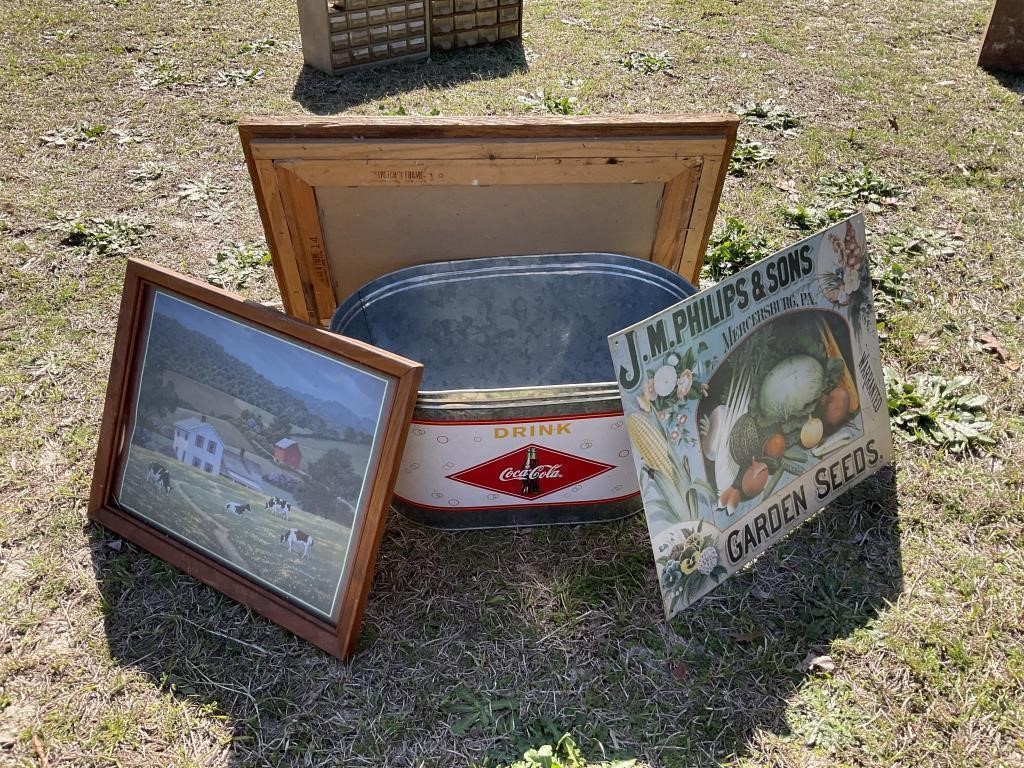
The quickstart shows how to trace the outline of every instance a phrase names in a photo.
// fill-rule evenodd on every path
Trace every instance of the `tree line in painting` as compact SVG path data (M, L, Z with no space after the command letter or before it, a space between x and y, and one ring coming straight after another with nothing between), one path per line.
M358 444L370 444L373 437L364 431L347 426L342 430L328 423L322 416L310 412L303 401L286 389L276 385L249 365L228 353L222 346L203 334L190 330L176 320L154 312L144 371L138 397L139 412L143 424L152 424L180 408L194 409L193 404L180 395L166 373L176 373L274 414L268 425L258 412L244 408L235 414L209 413L235 425L246 438L263 450L266 457L273 457L275 442L294 433L296 427L323 438ZM331 448L294 477L291 491L298 505L307 512L351 527L362 482L363 467L354 468L350 454L340 448Z
M293 425L324 437L335 439L348 439L343 433L321 416L310 411L305 402L284 388L276 385L249 365L236 358L207 336L189 329L175 319L156 313L153 317L149 348L147 352L147 367L151 366L156 370L167 370L179 373L274 414L276 418L269 428L271 434L280 433L277 438L287 435ZM359 437L359 432L349 427L350 437ZM352 422L358 421L358 417L352 414ZM362 432L363 438L368 441L369 436Z

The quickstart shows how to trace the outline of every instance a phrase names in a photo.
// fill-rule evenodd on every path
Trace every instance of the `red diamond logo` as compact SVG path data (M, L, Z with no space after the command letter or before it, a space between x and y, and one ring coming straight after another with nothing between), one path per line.
M498 457L448 476L449 478L465 484L529 500L538 499L562 489L590 479L613 469L614 465L599 462L532 444L517 449Z

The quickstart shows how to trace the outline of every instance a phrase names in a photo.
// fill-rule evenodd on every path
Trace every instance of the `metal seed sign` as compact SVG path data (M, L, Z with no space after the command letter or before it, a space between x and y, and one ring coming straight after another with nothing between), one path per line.
M892 443L871 296L862 216L857 215L777 253L653 317L609 338L667 615L672 616L720 583L833 499L890 462Z

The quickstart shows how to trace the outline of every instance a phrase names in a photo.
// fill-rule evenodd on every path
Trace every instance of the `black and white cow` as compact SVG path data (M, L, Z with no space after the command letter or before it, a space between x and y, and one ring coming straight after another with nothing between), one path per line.
M234 514L240 516L251 511L249 503L244 504L236 502L230 502L225 505L225 510Z
M291 504L284 499L276 497L270 497L265 504L265 509L270 510L271 514L279 516L288 521L291 508Z
M149 466L146 479L149 483L153 484L157 491L163 495L168 495L171 490L170 476L169 472L164 466L156 462L152 462Z
M291 528L281 535L280 539L281 543L287 543L289 552L293 551L293 546L296 545L303 547L302 559L307 559L309 555L309 550L313 547L314 541L313 536L295 528Z

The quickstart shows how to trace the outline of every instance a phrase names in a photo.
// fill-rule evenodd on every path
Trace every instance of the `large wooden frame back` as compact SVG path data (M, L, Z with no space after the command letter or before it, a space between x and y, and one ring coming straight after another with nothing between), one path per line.
M325 325L339 302L369 280L399 267L452 258L529 253L615 250L655 261L696 283L712 227L739 119L725 115L614 116L581 118L257 118L240 121L239 131L287 313ZM500 237L493 238L495 193L506 210L529 213L530 220L504 222ZM366 222L376 216L415 222L415 227L382 224L366 235ZM429 197L429 190L446 187L454 204L445 206L445 194ZM549 204L562 190L561 205ZM489 188L489 195L468 192Z
M417 363L298 321L263 306L145 262L129 260L127 269L88 511L90 517L121 536L343 660L354 651L372 579L375 560L422 371ZM337 623L328 622L302 610L278 595L151 526L118 506L114 498L114 486L133 425L133 400L140 373L141 333L154 288L160 288L366 367L395 380L394 394L378 461L371 484L364 525L351 533L358 538L347 582L343 586Z

